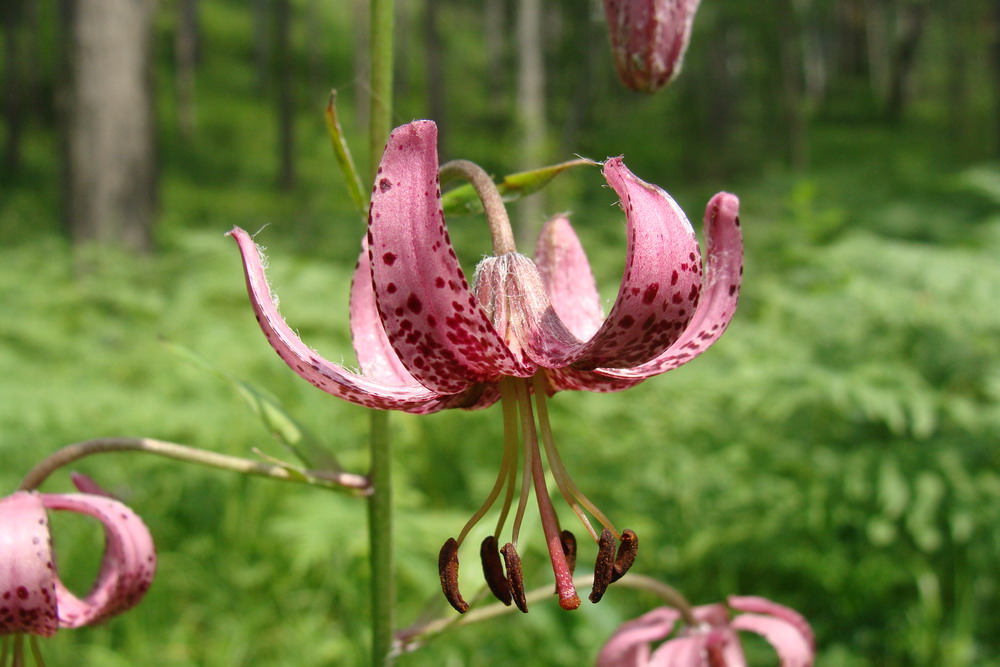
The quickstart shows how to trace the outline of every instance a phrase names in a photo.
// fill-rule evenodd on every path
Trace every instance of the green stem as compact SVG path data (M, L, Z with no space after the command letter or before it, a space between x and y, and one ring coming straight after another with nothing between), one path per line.
M19 487L20 490L35 490L56 470L82 458L95 454L126 451L143 452L177 460L237 472L248 475L262 476L283 481L303 483L337 489L353 490L362 495L369 495L371 483L368 478L353 473L300 469L290 466L261 462L212 452L183 445L146 438L104 438L80 442L63 447L40 462L26 475Z
M370 172L373 178L385 143L391 128L393 81L393 62L394 0L371 0L371 73L369 131Z
M408 647L429 639L445 630L464 626L498 617L513 612L517 607L503 605L498 602L473 609L460 616L450 615L443 618L415 625L397 632L395 638L399 651L404 650ZM697 626L698 622L693 613L693 608L683 595L671 586L645 575L630 573L615 583L615 587L628 588L650 592L662 598L667 604L680 612L685 624L689 626ZM548 585L525 593L529 606L552 598L552 586ZM573 583L578 588L584 589L593 585L594 575L587 575L574 578Z
M375 489L369 499L369 517L372 630L372 666L392 665L394 660L391 654L394 627L395 597L392 531L391 445L388 433L388 413L375 410L371 411L371 468L369 477ZM394 40L394 0L371 0L370 9L371 79L369 109L369 157L370 175L374 178L382 151L391 128L393 94Z
M391 450L388 429L387 413L373 410L371 414L371 468L369 477L374 488L373 492L369 497L368 509L370 545L372 627L372 664L376 666L392 664L391 653L394 624L395 592L392 531L392 493L390 469Z

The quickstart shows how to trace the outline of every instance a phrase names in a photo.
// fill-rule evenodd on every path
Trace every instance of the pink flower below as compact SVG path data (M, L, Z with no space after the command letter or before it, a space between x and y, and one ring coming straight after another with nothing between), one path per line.
M814 636L808 623L797 611L760 597L730 596L727 603L730 608L742 612L731 619L725 605L713 604L694 608L693 613L699 625L685 627L675 633L676 625L682 614L672 607L660 607L622 625L606 643L597 657L596 667L745 667L746 661L737 635L737 631L749 631L763 636L777 652L782 667L811 667L815 654ZM655 648L652 643L665 640Z
M156 567L156 555L151 535L139 517L123 504L106 496L89 493L69 494L48 494L20 491L0 499L0 636L19 633L52 636L60 628L75 628L99 622L128 609L138 603L150 586ZM47 509L82 513L98 519L104 526L106 537L105 551L99 575L91 591L82 600L70 592L59 579L52 551ZM84 477L86 488L97 489L97 485Z

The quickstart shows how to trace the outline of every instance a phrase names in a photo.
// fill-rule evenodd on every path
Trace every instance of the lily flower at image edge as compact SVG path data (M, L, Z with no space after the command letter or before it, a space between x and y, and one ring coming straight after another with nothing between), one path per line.
M261 252L243 229L231 230L242 255L248 291L258 321L271 346L296 373L330 394L366 407L426 414L449 408L481 409L502 400L505 438L500 470L487 499L455 539L448 539L441 551L438 570L447 600L460 612L469 607L458 591L458 547L504 491L497 527L479 546L484 575L495 597L527 612L517 541L527 500L533 486L561 606L572 610L581 604L571 579L576 559L576 538L560 526L546 487L540 443L560 492L598 547L592 602L600 599L609 583L621 577L634 560L638 542L632 530L618 530L574 484L560 458L549 426L547 398L560 390L618 391L689 362L716 341L726 328L738 303L743 251L736 196L724 192L713 196L706 209L707 270L703 273L698 238L684 213L666 192L637 178L618 157L603 163L604 174L626 214L627 258L617 298L606 319L586 255L566 216L557 216L544 224L533 259L517 252L503 206L488 207L495 255L482 260L470 287L449 239L441 203L436 124L417 120L391 132L373 185L368 228L351 286L350 323L360 374L325 359L305 345L279 314L265 275ZM498 551L499 541L515 496L519 467L521 482L509 541ZM588 518L588 512L601 525L599 533Z
M137 515L121 502L93 492L101 492L96 484L82 475L75 479L79 488L88 493L54 494L20 491L0 499L0 640L7 646L8 635L27 635L51 636L60 628L76 628L101 622L132 607L140 601L150 586L156 569L156 553L149 530ZM58 576L46 510L67 511L88 515L103 523L106 537L105 549L99 575L90 592L82 600L67 589ZM18 640L15 644L14 664L18 664L16 653L20 644Z
M622 625L600 650L595 667L745 667L747 663L736 631L748 631L763 636L777 653L782 667L811 667L815 654L814 634L806 619L794 610L761 597L747 596L730 596L727 601L729 608L742 612L730 620L725 604L713 604L696 607L691 611L696 624L684 627L669 639L682 615L679 610L668 606L660 607ZM666 640L654 650L651 643Z

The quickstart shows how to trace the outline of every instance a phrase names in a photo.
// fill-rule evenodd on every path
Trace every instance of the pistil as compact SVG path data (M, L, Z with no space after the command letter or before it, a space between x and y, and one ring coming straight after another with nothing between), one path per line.
M576 592L562 542L562 536L557 517L546 487L528 386L527 382L521 382L516 385L522 425L522 436L530 457L531 474L543 530L556 582L556 588L562 608L569 610L576 609L580 604L580 599Z

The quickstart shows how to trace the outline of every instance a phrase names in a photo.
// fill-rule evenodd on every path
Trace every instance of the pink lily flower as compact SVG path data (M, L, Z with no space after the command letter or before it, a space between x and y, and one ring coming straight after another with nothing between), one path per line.
M606 18L609 28L613 56L621 80L628 88L640 92L652 93L669 83L680 73L690 38L693 22L700 0L604 0Z
M117 500L91 493L57 494L19 491L0 499L0 636L15 634L53 635L60 628L75 628L103 621L130 608L139 602L150 586L156 567L155 549L148 529L133 511ZM100 520L105 529L106 547L99 575L91 591L82 600L70 592L58 577L53 553L46 510L64 510L88 515ZM86 478L82 487L93 489L99 488Z
M603 647L597 658L595 667L745 667L746 663L736 631L749 631L763 636L777 652L782 667L811 667L815 656L814 635L807 621L797 611L760 597L729 596L728 603L729 608L744 612L730 619L726 607L720 603L696 607L692 611L698 625L685 627L670 638L682 613L671 607L660 607L622 625ZM651 643L665 639L654 651Z
M539 445L540 439L560 491L599 548L592 601L598 601L609 583L622 575L634 558L638 540L630 530L620 531L575 487L559 457L548 423L546 397L562 390L618 391L688 362L709 347L725 330L736 308L742 269L742 244L736 196L721 192L708 203L705 220L709 260L705 276L696 235L682 210L662 189L639 180L618 157L607 160L602 169L626 213L628 256L617 299L606 319L586 256L566 217L558 216L544 225L533 260L515 251L502 204L491 212L497 255L480 263L473 286L468 283L448 236L442 211L435 123L415 120L391 133L373 186L368 229L351 286L350 323L360 373L326 360L305 345L279 314L264 272L263 258L249 235L239 227L231 231L242 255L249 295L260 326L273 348L296 373L330 394L367 407L429 414L446 408L479 409L502 399L506 435L500 471L490 496L456 538L445 543L438 563L443 591L459 612L468 608L458 591L458 546L506 488L497 528L480 546L485 578L495 596L526 611L517 539L528 495L534 489L561 605L569 610L581 604L571 581L577 546L572 533L561 530L546 487ZM523 459L519 499L509 542L498 552L499 538L513 500L519 457ZM599 534L587 518L588 511L604 528Z

